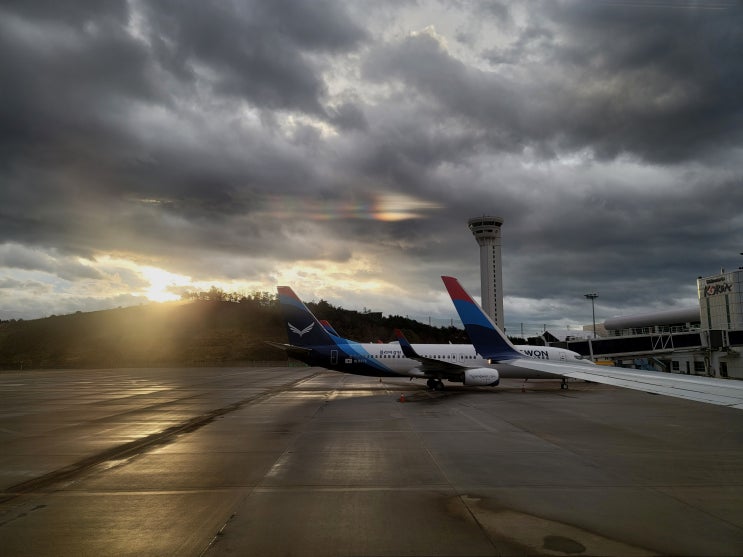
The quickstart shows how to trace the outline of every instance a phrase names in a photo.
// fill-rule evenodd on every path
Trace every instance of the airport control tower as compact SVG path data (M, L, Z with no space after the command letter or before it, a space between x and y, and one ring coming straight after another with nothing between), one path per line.
M484 311L491 317L502 331L504 327L503 309L501 250L501 227L503 223L503 219L499 217L487 216L482 216L468 219L468 225L480 248L481 290L482 306Z

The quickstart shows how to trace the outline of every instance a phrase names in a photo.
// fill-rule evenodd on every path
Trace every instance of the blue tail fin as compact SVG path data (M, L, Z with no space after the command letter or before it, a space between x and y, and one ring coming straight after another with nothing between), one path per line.
M519 353L513 345L492 320L461 286L456 278L452 277L442 276L443 281L470 338L477 352L481 354L484 358L496 360L505 360L523 358L523 354Z
M277 286L280 307L286 326L289 343L295 346L306 347L334 345L342 343L344 339L330 333L325 328L298 297L290 287L286 286Z

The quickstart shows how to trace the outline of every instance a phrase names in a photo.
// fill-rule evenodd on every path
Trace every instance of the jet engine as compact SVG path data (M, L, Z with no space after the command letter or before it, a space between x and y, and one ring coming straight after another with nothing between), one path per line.
M497 386L499 383L499 374L497 370L492 368L474 368L470 369L465 369L463 377L463 384L473 386Z

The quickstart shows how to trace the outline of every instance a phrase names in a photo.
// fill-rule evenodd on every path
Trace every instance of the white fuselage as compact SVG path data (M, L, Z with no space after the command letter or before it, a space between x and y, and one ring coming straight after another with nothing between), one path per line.
M492 367L487 359L482 358L470 344L417 344L412 346L419 356L426 358L473 368L495 367L503 378L536 378L555 379L559 376L549 373L517 367L502 363ZM365 344L361 345L365 352L353 356L354 363L377 363L400 375L415 377L423 377L426 375L420 370L421 363L404 355L402 349L397 343L381 344ZM560 348L526 345L522 345L515 348L526 356L540 360L595 365L574 352Z

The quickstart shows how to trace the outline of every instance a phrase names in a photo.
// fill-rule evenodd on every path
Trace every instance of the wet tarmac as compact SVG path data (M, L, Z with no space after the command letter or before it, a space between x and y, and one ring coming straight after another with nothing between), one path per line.
M51 371L0 373L0 555L187 555L213 557L227 555L743 555L743 412L736 410L586 383L574 383L564 392L555 381L536 382L506 381L497 389L454 386L442 393L427 392L420 384L344 375L319 369L260 367Z

